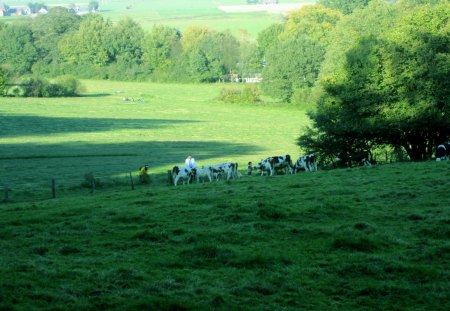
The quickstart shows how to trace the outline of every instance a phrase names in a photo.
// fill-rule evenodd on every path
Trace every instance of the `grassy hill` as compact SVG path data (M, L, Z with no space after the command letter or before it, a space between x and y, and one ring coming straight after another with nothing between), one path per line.
M239 180L172 187L161 185L140 185L135 191L112 189L51 200L0 205L0 310L31 310L35 309L78 310L108 309L113 310L437 310L449 310L450 248L450 162L425 162L421 163L401 163L350 169L338 169L313 173L270 177L242 176Z

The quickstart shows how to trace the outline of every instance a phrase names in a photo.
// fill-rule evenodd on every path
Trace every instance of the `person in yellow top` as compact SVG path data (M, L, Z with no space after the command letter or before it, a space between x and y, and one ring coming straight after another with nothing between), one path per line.
M150 182L150 179L148 173L149 166L147 164L142 167L139 168L139 179L141 183L145 183L146 184Z

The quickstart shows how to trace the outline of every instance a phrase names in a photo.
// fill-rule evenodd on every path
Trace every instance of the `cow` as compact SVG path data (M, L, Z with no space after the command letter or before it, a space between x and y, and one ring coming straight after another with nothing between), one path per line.
M207 178L211 183L212 179L212 170L211 166L203 166L200 168L196 168L196 174L197 183L199 183L200 179L204 179Z
M370 166L371 166L371 164L369 160L369 156L368 152L363 151L361 152L353 152L345 151L347 152L343 152L339 153L336 159L341 165L345 166L352 167L354 162L355 163L359 165Z
M436 151L436 161L447 160L450 158L450 142L442 144L441 144L437 146Z
M175 187L176 186L177 186L179 180L182 179L183 181L183 185L186 181L188 185L195 176L196 174L196 169L190 169L183 166L174 166L172 170L172 179Z
M307 154L307 155L299 157L293 166L293 171L295 175L298 171L304 170L305 172L312 171L317 171L317 165L316 158L314 154Z
M239 178L238 166L238 162L228 162L214 165L210 165L212 175L216 180L220 179L220 177L224 175L224 177L225 175L227 180L232 179Z
M260 170L260 175L263 176L266 171L268 172L269 176L273 176L276 175L276 170L278 170L283 169L286 174L289 172L291 175L293 172L293 168L292 161L290 155L285 155L281 156L278 156L270 157L260 161L256 166L256 169Z

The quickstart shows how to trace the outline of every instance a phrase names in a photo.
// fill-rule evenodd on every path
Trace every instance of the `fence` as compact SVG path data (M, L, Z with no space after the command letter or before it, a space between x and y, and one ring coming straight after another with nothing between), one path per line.
M59 176L53 178L33 179L28 179L24 182L2 180L0 184L0 203L12 203L59 198L77 194L92 195L97 192L111 189L134 190L139 187L147 186L151 187L171 185L171 175L169 174L169 180L165 174L149 174L149 178L147 182L141 180L138 172L110 172L110 174L89 172L75 178L71 175Z

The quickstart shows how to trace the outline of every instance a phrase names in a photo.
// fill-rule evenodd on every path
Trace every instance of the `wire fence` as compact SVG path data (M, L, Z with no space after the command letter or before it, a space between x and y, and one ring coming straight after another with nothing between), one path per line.
M82 174L78 173L58 175L50 178L46 177L42 178L30 177L26 177L19 180L12 178L9 180L3 177L0 183L0 202L5 204L10 203L25 202L66 197L73 195L92 195L98 192L115 189L119 189L124 191L133 190L142 187L147 187L166 186L171 185L171 180L169 174L160 173L156 174L149 174L147 178L141 179L138 171L118 172L110 172L107 173L103 172L91 172Z

